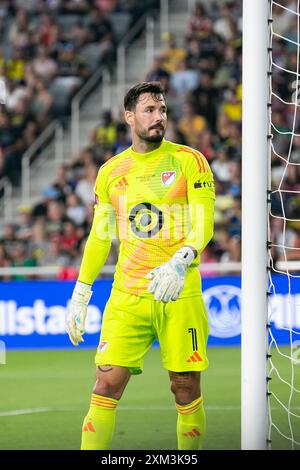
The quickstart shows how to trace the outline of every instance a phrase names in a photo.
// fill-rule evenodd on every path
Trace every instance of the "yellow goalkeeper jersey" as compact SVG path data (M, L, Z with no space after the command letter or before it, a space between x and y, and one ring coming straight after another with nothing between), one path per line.
M199 254L188 269L185 285L180 297L198 295L201 291L201 282L198 267L201 252L212 236L213 230L214 185L212 172L204 156L199 152L189 147L163 140L159 148L147 153L136 153L131 147L111 159L100 168L95 185L95 216L92 230L100 239L104 240L112 236L111 230L114 214L116 225L116 235L120 242L120 249L113 287L119 290L143 296L150 296L147 290L149 282L145 277L152 269L168 261L178 249L185 245L193 246ZM87 275L88 263L83 261L79 277L80 281L90 283L94 280ZM89 263L93 263L94 258L100 256L99 249L89 250Z

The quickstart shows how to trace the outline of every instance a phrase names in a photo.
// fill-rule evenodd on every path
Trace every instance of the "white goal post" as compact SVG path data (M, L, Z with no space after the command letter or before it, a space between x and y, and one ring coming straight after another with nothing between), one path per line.
M267 292L267 192L268 144L267 140L268 130L268 111L267 106L268 88L268 22L269 4L268 0L243 0L243 109L242 184L242 337L241 386L241 449L267 449Z

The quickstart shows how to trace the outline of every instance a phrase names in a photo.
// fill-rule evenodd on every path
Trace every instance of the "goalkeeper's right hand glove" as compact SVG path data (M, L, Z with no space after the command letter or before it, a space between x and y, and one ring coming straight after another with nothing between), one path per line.
M87 307L92 294L91 286L87 284L77 281L72 295L72 298L68 307L67 319L66 324L66 330L73 345L77 346L79 342L83 342L84 341L82 337L85 331L84 327L87 311Z
M194 250L188 246L184 246L176 252L168 262L156 268L146 275L146 278L151 280L147 290L154 295L154 299L157 301L169 302L171 300L175 302L184 288L186 273L188 268L194 259L195 255Z

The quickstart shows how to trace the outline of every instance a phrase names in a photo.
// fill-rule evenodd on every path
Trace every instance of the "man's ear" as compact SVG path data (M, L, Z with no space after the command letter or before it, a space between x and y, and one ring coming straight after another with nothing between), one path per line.
M134 117L133 112L129 110L126 110L124 114L125 120L127 124L131 127L133 125Z

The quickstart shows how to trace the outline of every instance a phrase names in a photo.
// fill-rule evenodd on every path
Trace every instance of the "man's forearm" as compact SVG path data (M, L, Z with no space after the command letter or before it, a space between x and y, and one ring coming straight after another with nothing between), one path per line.
M100 272L109 254L111 244L111 240L115 233L115 213L113 207L109 204L100 203L102 204L94 207L95 209L93 221L89 236L86 243L79 273L78 280L79 281L86 284L92 285Z
M187 237L185 242L185 246L189 246L199 254L204 250L208 243L211 239L213 235L214 225L214 200L209 198L204 198L198 201L197 200L190 202L190 207L191 229Z
M92 285L94 281L97 277L101 270L108 256L110 250L111 244L111 240L107 239L103 240L99 239L95 234L91 232L87 240L83 256L79 274L78 279L81 282Z

